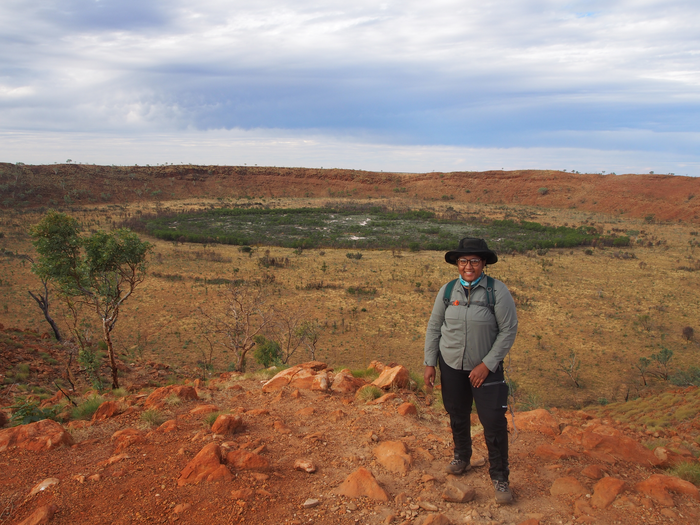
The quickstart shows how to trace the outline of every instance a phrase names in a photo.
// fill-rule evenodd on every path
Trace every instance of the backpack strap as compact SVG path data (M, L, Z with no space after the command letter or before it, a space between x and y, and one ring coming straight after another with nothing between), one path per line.
M491 312L495 315L495 296L494 287L495 283L493 278L491 276L487 276L487 289L488 305Z
M455 279L447 283L447 284L444 291L443 300L446 309L449 306L450 302L451 295L455 285L458 280L459 279Z

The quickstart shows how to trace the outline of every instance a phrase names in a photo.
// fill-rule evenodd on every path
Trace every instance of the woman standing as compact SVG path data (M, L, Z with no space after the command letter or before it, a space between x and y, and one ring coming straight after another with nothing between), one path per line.
M503 360L514 343L518 324L515 304L505 284L484 274L485 267L498 261L497 255L490 250L483 239L465 238L460 241L458 248L445 254L445 261L458 267L459 279L443 286L437 296L428 325L424 350L425 384L433 387L436 374L435 367L440 365L443 402L449 415L454 442L454 458L446 468L448 473L461 474L469 469L472 452L470 421L472 402L476 405L477 413L482 424L489 457L489 473L494 485L496 503L512 503L512 494L509 487L508 440L506 416L508 389L504 379Z

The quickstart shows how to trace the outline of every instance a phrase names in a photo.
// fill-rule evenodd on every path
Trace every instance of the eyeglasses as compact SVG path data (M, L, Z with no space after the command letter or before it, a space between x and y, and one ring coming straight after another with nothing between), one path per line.
M457 260L457 264L461 266L466 266L470 263L472 267L475 267L481 264L482 260L478 258L467 259L465 258L461 258Z

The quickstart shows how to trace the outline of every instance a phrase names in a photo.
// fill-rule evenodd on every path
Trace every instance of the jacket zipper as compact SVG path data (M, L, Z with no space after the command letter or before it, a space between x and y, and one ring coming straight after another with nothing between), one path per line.
M491 386L500 384L504 384L505 382L505 380L501 381L499 381L493 382L484 383L480 386Z

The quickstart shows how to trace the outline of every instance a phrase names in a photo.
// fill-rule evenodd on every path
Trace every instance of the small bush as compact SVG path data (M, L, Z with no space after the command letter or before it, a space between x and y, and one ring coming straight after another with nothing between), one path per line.
M261 335L259 335L254 337L255 345L253 353L254 359L265 368L268 368L274 364L281 364L282 352L280 345L276 342Z
M366 368L368 369L351 370L352 376L358 378L362 378L369 381L373 381L379 377L379 373L375 369L371 368Z
M359 252L354 252L356 253L346 253L346 257L350 259L360 260L363 256L363 254Z
M585 255L591 256L592 254L593 256L593 250L589 249L587 249L584 251Z
M350 286L352 287L347 288L347 293L354 295L377 295L377 289L372 287L358 286L354 287Z
M410 252L416 252L420 251L420 243L418 242L409 242L408 247Z
M111 394L115 397L124 397L128 395L128 391L124 388L119 388L111 391Z
M684 339L688 341L692 341L694 338L694 330L691 326L687 326L682 329L682 335Z
M363 387L359 392L358 398L363 401L366 402L372 401L380 397L385 393L381 389L373 385L368 385L370 386Z
M677 386L700 386L700 368L696 367L691 367L686 370L680 370L675 372L670 376L669 381L673 384Z
M10 419L12 426L22 425L47 419L56 419L56 408L39 408L39 402L25 399L19 399L15 404L11 405L12 415Z
M164 403L169 406L175 406L179 405L183 402L182 401L180 397L173 393L169 395L164 399Z
M674 476L678 477L695 485L700 487L700 464L687 462L686 463L682 463L670 470L670 474Z
M73 419L82 419L86 420L90 419L104 401L104 399L100 396L93 396L84 401L84 402L73 408L71 414Z
M145 424L150 428L154 427L159 426L165 421L165 417L159 410L155 409L148 409L141 414L141 421Z
M545 187L542 187L538 189L538 193L541 195L546 195L549 193L549 189Z
M29 364L25 363L19 363L16 368L15 379L20 381L24 381L28 379L30 374L30 368Z
M219 416L221 415L221 412L213 412L208 414L207 414L204 420L205 427L206 426L211 427Z

